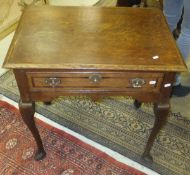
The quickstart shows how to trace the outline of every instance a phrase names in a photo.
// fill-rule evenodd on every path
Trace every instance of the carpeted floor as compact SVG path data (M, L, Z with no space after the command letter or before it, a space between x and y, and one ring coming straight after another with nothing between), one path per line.
M37 112L77 132L122 154L142 164L140 157L144 148L147 139L154 122L154 116L151 104L147 105L143 105L141 109L137 110L133 107L133 100L123 97L109 97L102 99L102 101L94 103L87 97L61 97L52 102L51 106L44 106L43 103L37 103L36 108ZM155 142L152 150L152 154L154 158L154 163L148 167L161 174L168 175L189 175L190 169L189 165L190 163L190 121L180 115L177 111L176 113L171 113L167 124L160 133ZM16 101L19 99L19 95L15 80L12 72L8 71L7 73L0 77L0 92L4 95Z
M23 122L17 109L5 102L0 101L0 140L1 138L0 147L0 174L3 175L71 175L117 175L145 175L145 174L135 169L121 163L110 157L106 154L88 145L74 137L64 132L50 126L38 120L37 123L42 137L44 141L45 149L47 152L46 158L41 161L34 161L33 158L36 146L33 140L33 138L30 132Z

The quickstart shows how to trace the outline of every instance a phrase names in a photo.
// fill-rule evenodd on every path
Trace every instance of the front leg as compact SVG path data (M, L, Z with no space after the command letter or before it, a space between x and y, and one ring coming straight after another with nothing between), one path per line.
M146 145L145 150L142 156L143 160L144 160L149 163L152 163L153 161L153 159L151 155L150 156L150 151L154 142L155 139L157 135L160 130L164 125L166 123L169 112L170 107L169 102L164 102L166 103L155 103L154 106L155 120L153 128L148 139L148 141Z
M34 118L35 108L35 104L31 102L32 103L23 103L20 99L19 105L19 109L22 117L25 123L31 132L35 140L38 147L38 151L36 153L34 158L36 159L34 160L40 160L44 158L46 154L45 150L44 150L41 138L39 134L39 132L35 124Z

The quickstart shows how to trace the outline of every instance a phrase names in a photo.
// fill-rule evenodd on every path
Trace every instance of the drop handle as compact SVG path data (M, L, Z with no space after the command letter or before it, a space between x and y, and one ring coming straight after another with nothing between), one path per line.
M102 79L102 76L99 74L94 74L90 76L89 75L89 79L91 83L96 84L100 83Z
M132 86L132 87L136 88L140 88L146 83L144 79L140 78L133 78L135 79L131 79L130 82Z
M52 87L55 87L61 84L61 79L59 78L46 78L45 80L45 84L46 84Z

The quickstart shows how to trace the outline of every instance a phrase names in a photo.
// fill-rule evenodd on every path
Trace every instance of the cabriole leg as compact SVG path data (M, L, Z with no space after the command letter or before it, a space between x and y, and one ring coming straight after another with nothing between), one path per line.
M35 140L38 147L38 151L36 153L34 158L38 161L38 160L42 160L46 155L46 153L43 146L41 138L39 134L39 132L35 124L34 118L35 108L35 104L31 102L32 103L23 103L20 99L19 105L19 109L22 117L25 123L31 132Z
M164 125L166 123L169 112L170 107L169 103L158 103L154 104L154 106L155 120L154 125L149 137L146 145L145 150L142 156L143 160L144 160L149 163L152 163L153 161L153 159L151 155L150 156L150 151L154 142L155 139L157 135L160 130Z

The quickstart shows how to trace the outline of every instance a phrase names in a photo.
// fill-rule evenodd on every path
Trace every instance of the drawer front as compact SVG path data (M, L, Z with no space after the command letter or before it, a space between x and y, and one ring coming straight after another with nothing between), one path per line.
M36 91L37 90L64 90L68 89L73 90L90 90L94 89L103 90L105 89L110 90L129 90L137 89L152 90L156 91L159 90L163 77L163 73L153 73L145 72L141 73L129 72L43 72L27 72L27 76L30 88L30 90Z

